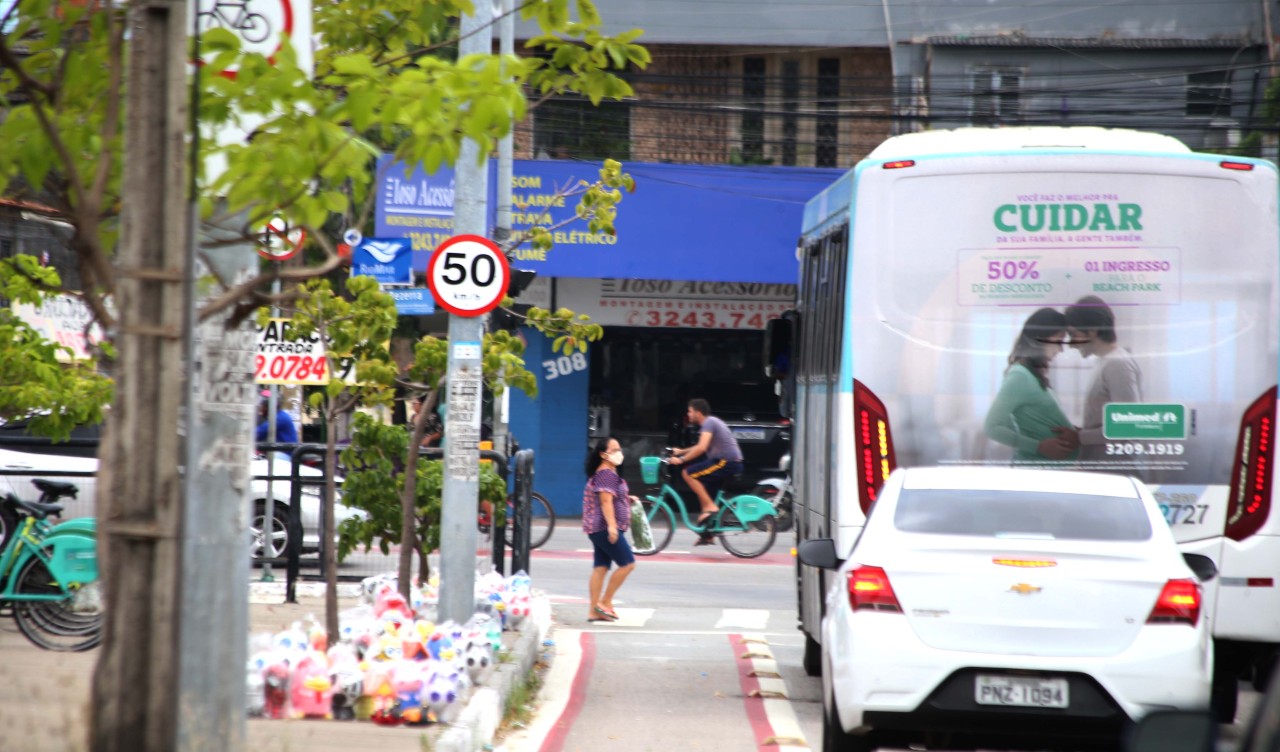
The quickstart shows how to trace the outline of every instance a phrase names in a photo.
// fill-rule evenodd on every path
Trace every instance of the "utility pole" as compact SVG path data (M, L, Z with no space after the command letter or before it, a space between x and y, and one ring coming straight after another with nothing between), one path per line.
M479 425L483 387L481 355L485 321L485 316L467 317L451 314L448 327L447 400L447 422L444 441L445 465L442 494L439 620L464 623L474 614L479 476ZM467 138L462 141L456 168L455 233L486 236L487 192L487 167L477 141ZM460 27L459 58L474 54L492 54L492 13L490 4L481 1L474 12L463 16Z
M185 137L187 122L187 0L145 0L128 4L129 50L121 233L116 289L117 389L100 452L100 470L96 506L105 607L104 642L94 673L89 747L96 752L168 752L176 748L180 647L183 499L179 470L185 459L181 441L175 441L186 396L184 375L189 243Z
M497 171L497 208L495 220L494 238L501 248L510 239L512 224L513 134L509 132L499 140ZM510 403L510 389L504 389L501 398L494 405L492 444L496 450L505 453L508 433L508 407ZM500 0L499 41L499 52L505 58L514 54L514 0ZM509 457L508 467L512 467Z

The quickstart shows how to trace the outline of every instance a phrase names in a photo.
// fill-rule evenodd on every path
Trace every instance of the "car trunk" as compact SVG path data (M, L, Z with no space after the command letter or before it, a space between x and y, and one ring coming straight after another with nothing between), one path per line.
M1166 581L1168 570L1120 552L1118 546L1092 553L1068 552L1054 546L985 545L962 549L916 550L906 563L884 568L913 631L926 644L936 649L1007 654L1074 656L1109 656L1125 651L1143 627ZM1053 562L1053 566L1033 566L1031 562ZM998 559L1009 560L1010 564L995 564Z

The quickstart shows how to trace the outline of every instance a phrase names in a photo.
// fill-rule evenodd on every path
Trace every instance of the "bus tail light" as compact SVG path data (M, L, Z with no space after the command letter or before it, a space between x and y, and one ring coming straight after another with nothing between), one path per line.
M1225 534L1233 540L1241 541L1255 534L1267 520L1270 511L1274 457L1274 426L1278 387L1273 386L1253 403L1246 411L1242 419L1230 481Z
M1201 593L1199 585L1193 579L1171 579L1165 584L1147 621L1148 624L1163 623L1183 623L1193 626L1197 624L1201 606Z
M902 610L887 576L883 568L872 566L860 566L849 572L847 584L851 608L855 611L862 610L870 610L901 613Z
M886 408L876 395L859 381L855 380L853 394L854 425L859 503L864 514L868 512L888 476L896 466L893 444Z

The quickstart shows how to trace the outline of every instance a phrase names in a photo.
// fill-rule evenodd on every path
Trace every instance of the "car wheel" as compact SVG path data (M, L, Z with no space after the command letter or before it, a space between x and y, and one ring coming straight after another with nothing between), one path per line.
M273 506L272 513L273 521L269 531L265 530L264 520L265 516L265 500L256 500L254 507L254 514L249 526L252 538L251 555L255 561L265 557L274 559L284 557L288 549L289 538L288 527L288 508L284 503L276 502ZM270 550L267 552L266 541L269 537L271 544Z
M1218 723L1225 724L1234 723L1237 711L1239 680L1233 663L1229 661L1224 661L1220 664L1215 658L1215 667L1212 682L1210 707Z
M802 663L806 675L813 677L820 676L822 672L821 647L810 635L804 634L804 649Z
M838 721L833 698L826 694L824 700L822 752L873 752L878 748L870 735L855 735L845 732Z

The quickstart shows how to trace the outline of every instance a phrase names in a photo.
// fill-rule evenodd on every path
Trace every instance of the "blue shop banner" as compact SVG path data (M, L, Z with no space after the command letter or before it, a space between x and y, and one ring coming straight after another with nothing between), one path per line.
M588 232L584 221L574 221L552 230L555 247L544 253L523 245L516 251L514 265L546 277L615 278L732 282L795 283L797 276L795 249L806 201L840 177L844 170L832 168L703 166L624 162L624 168L636 181L636 193L625 194L617 209L616 236ZM442 168L439 175L429 176L419 170L408 171L384 158L380 163L376 225L379 236L409 238L413 246L415 270L422 271L433 248L452 235L453 169ZM577 198L558 196L563 190L598 178L599 163L558 160L515 160L513 186L513 229L517 232L539 225L550 228L574 217ZM490 229L496 201L496 162L491 160L489 182ZM446 195L450 212L438 213Z
M365 238L362 243L353 250L351 276L371 276L381 285L412 285L412 254L409 240L404 238L380 238Z
M390 155L384 155L378 161L376 186L378 196L375 206L375 232L379 238L405 238L412 243L412 270L424 275L431 254L440 243L454 235L454 169L443 164L434 175L429 175L420 167L412 169L401 163L394 163Z

